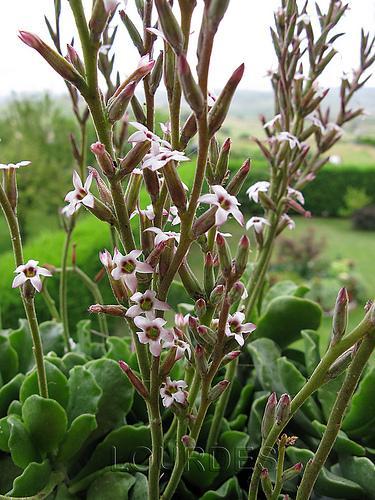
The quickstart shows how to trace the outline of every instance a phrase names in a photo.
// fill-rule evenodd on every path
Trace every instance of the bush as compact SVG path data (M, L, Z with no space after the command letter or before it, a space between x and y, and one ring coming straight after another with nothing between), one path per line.
M369 230L375 230L375 205L371 205L356 211L352 217L354 229Z

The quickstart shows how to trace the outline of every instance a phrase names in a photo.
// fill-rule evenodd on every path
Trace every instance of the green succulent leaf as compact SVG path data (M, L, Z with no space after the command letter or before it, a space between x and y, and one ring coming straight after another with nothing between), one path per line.
M57 459L62 462L66 462L72 458L83 446L92 433L97 427L96 419L94 415L90 414L82 414L75 418L67 432L63 441L61 444Z
M246 433L233 430L222 433L218 442L218 447L215 453L215 457L221 466L220 474L224 477L228 477L237 474L244 466L248 459L247 448L249 437Z
M13 482L16 478L22 474L22 470L13 463L12 458L8 455L9 456L4 456L0 458L0 472L1 470L0 479L0 493L4 494L8 492L12 489Z
M15 479L13 484L13 488L9 494L15 497L27 497L38 494L48 483L51 475L51 467L49 461L47 459L41 463L30 463L20 476Z
M89 371L94 377L96 382L100 387L102 391L102 395L100 399L97 414L98 427L97 432L101 434L106 433L123 422L124 417L130 410L132 405L134 393L133 387L116 362L109 359L101 359L90 362L87 366Z
M352 457L347 455L340 457L340 467L345 478L346 478L360 484L365 491L368 499L375 500L375 484L374 480L375 476L375 465L369 458L363 457Z
M0 418L6 415L9 406L13 400L18 400L20 388L25 376L21 373L19 373L6 384L0 388Z
M284 348L293 342L300 339L301 331L307 329L317 330L320 325L322 315L322 311L319 305L312 301L304 298L289 296L277 297L271 301L264 313L257 322L257 328L254 333L254 338L269 338L277 342L280 347Z
M8 417L10 427L10 435L8 443L13 462L20 468L24 469L31 463L40 461L41 459L36 447L33 442L28 431L25 426L18 417L12 416Z
M342 428L345 432L356 434L356 430L364 426L375 414L375 366L371 366L367 371L359 384L358 388L353 396L349 410L344 419Z
M320 339L319 334L312 330L304 330L301 332L304 342L304 348L305 364L308 376L312 376L311 375L319 363L320 361L320 352L319 343Z
M67 418L65 410L57 401L36 395L31 395L24 403L22 409L22 416L26 427L35 446L41 454L51 452L55 452L63 439L67 428Z
M113 471L115 472L107 472L95 480L88 489L86 499L89 500L128 500L129 496L129 491L135 482L135 477L127 473Z
M318 477L314 490L319 495L323 495L329 498L336 498L348 500L357 500L364 497L365 493L362 487L357 483L339 476L331 472L327 468L323 467ZM314 455L312 451L304 449L300 449L293 447L289 447L286 451L288 457L292 463L302 462L305 467L307 463Z
M34 361L32 347L32 339L29 331L28 322L24 319L19 319L19 329L13 330L9 333L9 339L10 343L13 348L17 352L19 364L19 371L24 374L30 370L34 365Z
M129 500L144 500L147 498L148 494L148 482L147 478L144 474L137 472L134 477L135 477L135 481L134 485L131 490L129 496Z
M68 383L69 389L69 398L67 408L68 421L70 423L80 415L89 413L95 415L98 409L99 402L103 392L99 385L96 382L93 374L83 366L76 366L71 369Z
M115 361L123 360L129 362L130 357L132 353L130 347L124 338L114 337L109 337L106 342L107 344L107 352L106 357Z
M22 406L21 402L17 400L13 400L11 404L10 404L8 408L7 415L16 415L20 417L22 416Z
M200 497L200 500L221 500L219 499L228 500L237 500L241 498L241 490L237 479L238 478L234 477L229 479L223 484L216 491L210 490L204 493L204 495Z
M68 352L63 356L62 361L68 373L73 367L83 365L88 361L86 357L80 354L73 352Z
M55 321L47 321L39 324L40 333L42 341L44 355L52 351L56 353L59 356L63 356L65 347L63 332L63 324Z
M93 452L88 462L78 474L75 480L80 479L94 472L107 466L125 462L142 463L150 453L151 441L151 437L149 428L145 426L134 427L130 425L126 425L114 430L106 436L104 440L100 442Z
M206 453L200 453L196 451L193 451L185 467L183 475L185 481L203 490L209 488L220 473L220 465L213 455Z
M264 411L267 401L269 394L264 394L255 398L251 410L249 422L248 426L249 442L249 448L252 450L259 448L261 441L261 424L263 417Z
M81 353L91 357L91 320L82 320L77 323L77 333L78 343L77 348Z
M366 453L366 449L362 446L349 438L343 431L339 431L336 441L334 445L334 448L338 453L347 455L364 456ZM326 425L325 425L315 420L312 423L313 427L319 432L320 436L322 436L326 429Z
M258 339L248 345L248 350L252 358L255 368L256 375L260 382L263 389L270 391L275 390L278 392L284 392L284 387L277 381L279 380L277 366L277 360L280 356L281 352L279 347L273 340L265 338Z
M7 336L1 335L0 333L0 367L1 377L4 383L8 382L18 373L19 365L18 356L16 350L12 346Z
M10 436L10 425L8 419L8 417L4 417L0 419L0 450L5 452L8 453L10 452L9 446L8 444Z
M336 378L328 382L318 389L317 394L318 398L325 420L328 421L331 411L336 399L337 394L341 387L346 373L342 373Z
M294 296L296 291L297 291L298 287L294 282L289 280L284 280L286 281L281 281L272 286L266 293L263 299L262 304L262 314L266 310L271 301L276 298L282 296Z
M52 363L46 360L45 365L49 396L52 399L56 400L59 404L65 408L68 402L69 395L68 382L64 374ZM34 370L26 376L22 384L20 391L20 401L23 403L30 396L34 394L39 394L37 372Z

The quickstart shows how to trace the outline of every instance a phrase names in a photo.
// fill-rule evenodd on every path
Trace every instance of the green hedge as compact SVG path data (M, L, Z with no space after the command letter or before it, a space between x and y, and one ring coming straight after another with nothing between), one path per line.
M326 165L318 174L315 180L304 189L305 203L305 207L315 216L322 216L339 217L341 210L346 207L345 201L345 197L348 187L364 190L371 198L375 204L375 164L373 167L349 165ZM254 204L249 202L246 192L247 187L260 180L268 180L268 170L265 162L256 160L247 181L239 196L239 199L245 212L255 212L256 208ZM231 161L230 167L232 171L238 170L241 164L240 160L235 159Z

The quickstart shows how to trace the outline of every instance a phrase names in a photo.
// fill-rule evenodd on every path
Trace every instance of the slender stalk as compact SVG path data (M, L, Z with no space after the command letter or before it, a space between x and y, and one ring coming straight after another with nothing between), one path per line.
M375 307L373 304L360 324L349 334L343 337L341 341L332 347L330 347L314 371L311 377L293 399L291 403L291 411L288 420L281 425L275 424L271 429L267 437L264 441L259 452L254 468L250 484L248 498L250 500L256 500L257 496L260 474L264 464L272 450L279 435L296 412L307 399L320 387L325 383L325 377L328 370L334 361L343 353L366 335L375 335L375 323L374 319Z
M206 450L208 453L216 445L219 436L220 430L230 396L231 384L226 390L220 397L216 404L213 419L210 428L209 434L207 439ZM232 382L235 376L237 370L238 362L238 358L230 362L226 367L225 380Z
M159 482L163 451L163 436L162 421L160 412L159 397L160 378L159 373L160 357L153 357L151 363L150 397L150 400L147 405L151 432L152 446L152 454L150 458L149 478L149 494L148 498L151 500L159 500Z
M301 482L298 489L296 500L303 500L310 497L317 478L333 447L342 424L345 413L367 362L371 355L375 347L375 337L372 335L368 335L363 340L348 369L347 374L339 392L332 410L328 419L327 426L313 459L307 465Z
M21 297L27 318L33 342L33 350L36 366L40 396L48 397L48 390L42 346L39 327L36 317L33 294L31 292L26 295L21 287L20 291ZM0 204L4 213L8 226L10 234L15 262L17 267L24 264L22 242L18 221L16 214L13 210L0 182ZM25 286L30 284L27 282Z
M63 325L63 332L65 347L69 352L71 350L70 345L70 339L69 318L68 314L67 293L67 271L68 257L70 246L73 227L69 227L67 230L64 244L61 262L60 286L59 289L59 303L60 315L62 319Z
M26 314L33 342L33 351L35 359L37 372L38 376L38 382L39 392L42 397L48 398L48 388L46 375L45 366L43 355L43 349L40 334L38 322L36 316L34 301L33 297L26 297L26 294L23 294L23 301ZM26 286L30 284L27 282Z
M270 500L277 500L281 491L282 485L282 477L284 466L285 453L286 447L286 440L287 436L284 434L280 439L278 446L278 457L276 475L276 479L274 489Z
M43 282L43 287L41 293L42 296L48 308L52 318L54 320L57 322L61 321L60 315L55 304L54 300L51 296L48 290L47 286L47 282L45 279Z

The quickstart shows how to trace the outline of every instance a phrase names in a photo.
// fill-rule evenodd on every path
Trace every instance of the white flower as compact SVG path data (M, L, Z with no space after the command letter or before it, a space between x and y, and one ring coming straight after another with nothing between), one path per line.
M159 123L160 125L160 127L164 135L165 134L167 136L171 134L171 124L169 121L165 123Z
M341 164L342 160L340 156L338 155L331 155L329 158L329 162L332 164L337 165Z
M142 168L148 168L153 171L159 170L159 169L164 167L168 162L173 161L179 162L184 161L188 161L189 159L183 152L177 151L172 151L165 147L160 146L154 142L150 153L146 155L144 160L142 163Z
M294 230L296 226L295 222L291 217L286 214L283 214L281 217L281 219L282 223L286 224L286 227L291 230Z
M68 216L71 216L80 208L81 204L91 208L94 206L94 199L93 195L89 191L92 181L93 177L92 173L89 174L83 186L82 180L76 171L73 171L73 184L75 189L69 192L65 197L65 199L69 204L63 208L62 212Z
M13 164L15 163L4 164L0 164L0 170L4 170L17 169L21 167L27 166L31 164L31 162L29 161L20 161L20 162Z
M154 210L152 205L148 205L145 210L141 209L137 209L130 215L130 219L131 219L137 214L141 214L145 216L148 220L152 221L155 219L155 215Z
M146 228L145 231L149 231L153 232L157 235L156 236L154 240L154 245L156 246L162 242L167 241L171 239L176 239L174 240L178 243L180 239L180 234L175 232L169 231L163 231L159 228L155 227L149 227L151 228Z
M320 119L314 116L310 117L307 118L313 123L313 125L320 129L321 133L324 134L326 129L324 125L323 124Z
M263 128L269 128L274 126L276 122L280 122L281 116L281 114L277 114L275 117L266 123L264 124Z
M180 224L181 221L179 216L177 207L175 206L171 206L169 210L168 218L168 222L171 222L172 225L176 225Z
M297 19L297 23L301 22L306 25L310 24L310 17L309 15L305 13L306 14L301 14Z
M158 37L162 38L166 43L167 41L162 31L159 30L155 28L147 28L146 30L150 33L157 37Z
M137 261L138 257L142 254L142 250L133 250L128 254L124 256L116 249L115 249L113 261L116 266L111 273L112 277L116 280L124 279L123 280L132 293L135 293L137 286L136 272L143 273L153 273L153 269L148 263Z
M28 279L35 289L40 292L42 288L42 282L40 276L52 276L51 272L46 269L42 267L38 266L39 261L34 260L30 260L24 264L17 267L14 272L19 273L14 279L12 285L13 288L18 287L24 284Z
M171 406L175 402L181 404L186 404L188 395L185 390L187 387L187 383L183 380L172 381L168 376L165 383L163 383L160 389L160 395L162 399L163 406L167 408Z
M181 313L176 313L175 316L175 324L178 328L183 329L188 325L189 321L189 314L186 314L185 316Z
M289 144L290 149L294 149L297 146L299 148L301 147L300 143L297 138L290 133L286 131L284 131L279 134L278 133L277 140L280 142L288 142Z
M242 225L244 224L243 216L238 207L240 204L235 196L230 195L221 185L215 185L211 187L214 194L206 194L200 197L199 200L200 202L210 204L218 207L215 216L215 225L220 226L225 223L229 215L232 214L239 224Z
M246 227L247 231L250 227L254 227L255 232L259 234L260 233L262 233L264 225L268 225L269 226L270 224L267 219L266 219L262 217L251 217L247 223L246 222Z
M148 319L141 316L136 316L134 320L135 325L143 331L137 332L136 333L140 342L143 344L149 344L149 349L152 355L159 358L162 348L162 341L166 341L169 342L173 340L173 333L167 329L163 328L166 322L163 318Z
M99 252L99 258L104 267L105 267L108 269L113 269L114 265L112 257L109 251L105 249L103 252Z
M140 315L145 314L146 318L151 319L155 317L155 310L166 311L172 308L166 303L156 298L156 292L152 290L147 290L145 293L137 292L129 299L137 304L130 306L126 313L126 316L133 318Z
M175 360L177 361L183 357L184 357L186 351L188 359L192 358L191 357L191 349L189 344L181 339L175 338L173 342L166 342L164 345L165 348L175 348L176 346L176 353Z
M324 96L326 89L325 89L319 85L319 83L315 80L312 85L313 89L314 89L317 96L321 98L324 97Z
M149 130L147 127L140 123L134 122L130 122L128 123L139 131L135 132L129 137L128 142L132 143L143 142L147 140L153 142L160 143L169 148L171 148L171 146L168 142L163 140L158 136Z
M305 202L305 200L303 194L299 191L293 188L289 187L288 188L287 193L289 197L296 199L299 203L304 204Z
M245 319L245 315L241 312L236 312L233 316L231 315L228 316L228 321L226 327L225 334L229 337L233 336L240 346L244 346L244 342L243 333L252 333L257 327L252 323L242 323Z
M265 193L269 190L270 184L268 181L259 181L254 184L247 189L246 193L249 197L249 199L254 201L256 203L260 202L259 201L259 192L265 192Z

